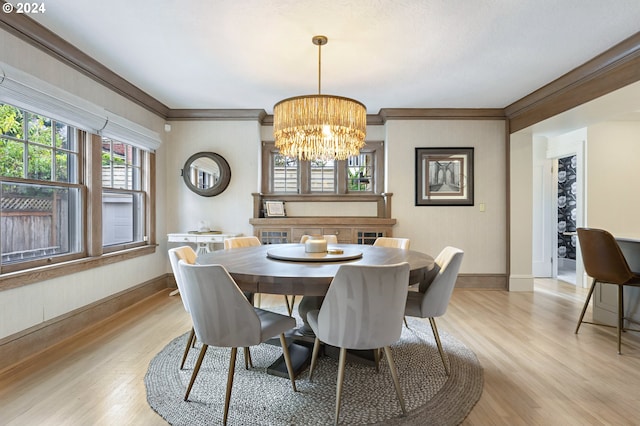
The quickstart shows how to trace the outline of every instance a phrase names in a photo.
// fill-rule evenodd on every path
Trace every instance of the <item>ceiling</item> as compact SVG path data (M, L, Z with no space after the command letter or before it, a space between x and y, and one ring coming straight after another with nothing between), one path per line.
M376 114L382 108L503 108L555 79L637 32L640 19L640 1L634 0L276 0L112 0L108 1L57 0L44 3L47 12L29 16L172 109L264 109L270 114L275 103L286 97L318 93L318 48L311 43L312 35L323 34L330 39L322 49L322 93L351 97L365 103L369 114Z

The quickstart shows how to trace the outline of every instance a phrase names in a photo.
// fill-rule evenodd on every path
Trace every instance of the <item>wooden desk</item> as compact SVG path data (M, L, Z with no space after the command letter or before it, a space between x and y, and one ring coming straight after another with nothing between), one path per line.
M423 280L434 265L434 259L429 255L416 251L365 245L337 244L329 248L360 249L363 254L361 258L347 261L317 262L302 262L278 260L267 257L267 251L280 246L300 246L300 250L305 251L302 244L288 244L286 245L266 245L230 250L222 250L200 254L197 259L198 264L221 264L226 268L243 291L258 293L315 296L324 296L332 280L341 264L376 265L385 265L406 262L410 264L410 283L416 283Z

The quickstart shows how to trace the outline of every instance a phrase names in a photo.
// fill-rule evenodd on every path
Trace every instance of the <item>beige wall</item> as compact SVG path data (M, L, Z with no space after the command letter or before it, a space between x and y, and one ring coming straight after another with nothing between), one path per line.
M640 156L640 123L636 122L615 121L596 124L587 128L587 186L586 224L590 227L606 229L617 237L640 239L640 201L638 187L640 180L640 168L637 163ZM600 285L594 294L593 316L596 321L615 325L617 314L617 287L610 285ZM625 293L625 316L640 320L640 288L626 288ZM638 248L634 259L628 261L636 266L640 262L637 258Z
M597 124L588 127L587 134L587 197L586 222L588 226L607 229L616 236L640 239L640 199L639 195L640 171L639 163L640 155L640 123L632 122L617 121Z
M394 229L394 236L411 238L411 248L436 255L447 245L457 246L466 252L461 269L461 273L506 273L506 191L505 122L498 120L391 120L386 123L386 140L387 180L386 191L393 193L393 216L399 221ZM474 147L474 178L475 206L415 206L415 151L416 147ZM486 211L480 212L479 203L485 203Z
M412 248L436 255L447 245L458 246L467 252L462 268L463 273L506 273L505 123L499 120L415 120L401 121L393 120L386 123L386 135L382 133L380 126L373 126L368 138L377 140L386 139L386 192L392 192L393 216L399 221L394 230L395 236L412 238ZM208 220L215 230L253 234L248 221L252 213L251 193L259 190L260 137L270 139L270 128L257 129L254 122L236 122L177 121L172 123L167 160L167 193L172 194L168 214L169 229L174 232L183 232L195 228L200 220ZM415 148L430 146L475 147L475 207L416 207L414 202L415 180ZM182 182L179 172L188 156L200 150L214 151L226 158L232 169L231 183L226 191L215 197L205 199L188 191ZM369 215L376 214L367 206L350 206L348 214L353 215ZM325 213L317 210L325 207L314 203L313 210L319 215L336 213L330 206ZM485 203L486 211L480 212L479 203ZM295 206L301 213L306 211L304 205Z
M168 134L166 165L167 182L166 189L168 196L169 208L167 212L168 232L185 232L198 229L198 223L203 220L208 222L212 229L249 235L253 235L253 230L249 223L253 210L252 192L259 192L260 160L261 145L260 134L260 124L256 121L171 121L171 130ZM203 197L194 193L187 188L180 173L186 160L192 155L203 151L215 152L225 158L231 168L231 179L229 185L225 191L215 197Z
M165 143L157 152L157 185L158 189L156 220L160 246L154 255L150 255L87 271L0 292L0 339L137 285L164 274L167 270L165 234L166 230L165 217L165 168L161 166L165 161ZM163 120L93 81L56 60L5 32L0 29L0 58L10 65L84 98L163 135Z
M513 291L533 291L532 261L533 254L532 243L533 211L533 198L532 194L533 186L533 144L531 134L525 133L519 133L510 135L510 192L511 196L510 211L510 266L509 289Z

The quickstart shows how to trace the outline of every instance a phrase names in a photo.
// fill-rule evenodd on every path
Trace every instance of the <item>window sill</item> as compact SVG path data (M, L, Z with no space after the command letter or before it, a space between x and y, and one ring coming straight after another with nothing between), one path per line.
M71 261L24 270L0 275L0 291L16 288L34 283L80 272L91 269L147 255L155 253L157 245L146 245L146 246L129 249L106 254L98 257L88 257Z

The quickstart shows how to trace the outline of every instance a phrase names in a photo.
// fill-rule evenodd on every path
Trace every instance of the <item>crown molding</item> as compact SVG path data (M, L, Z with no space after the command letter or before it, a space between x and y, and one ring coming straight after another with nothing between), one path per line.
M407 120L430 119L462 119L473 120L496 119L506 119L503 108L483 108L479 109L465 108L384 108L380 110L379 114L383 122L390 120Z
M168 107L153 97L118 75L68 42L24 14L12 13L0 13L0 27L10 33L96 81L106 87L161 117L166 117L169 111ZM4 4L6 2L1 0L0 3Z
M367 125L380 125L384 124L382 117L378 114L367 114ZM264 117L262 121L263 126L264 125L271 126L273 125L273 116L274 115L270 114Z
M537 90L506 107L504 111L510 122L510 129L512 133L527 127L640 80L640 31L597 56Z
M214 121L233 120L254 120L262 122L267 115L266 111L262 109L170 109L165 117L169 121L179 121L202 120Z

